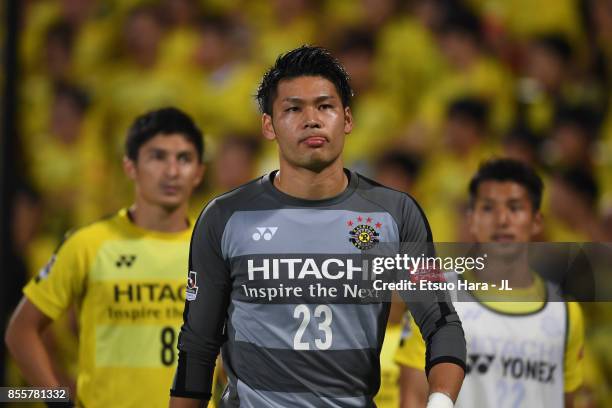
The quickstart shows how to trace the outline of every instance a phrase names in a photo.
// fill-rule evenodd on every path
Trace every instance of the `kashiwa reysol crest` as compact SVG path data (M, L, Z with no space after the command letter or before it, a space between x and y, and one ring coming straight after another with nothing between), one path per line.
M349 232L349 241L357 248L361 250L368 250L375 246L379 241L380 234L378 230L383 226L380 222L373 223L372 217L368 217L364 220L362 216L356 218L357 223L353 220L349 220L347 224L351 229Z

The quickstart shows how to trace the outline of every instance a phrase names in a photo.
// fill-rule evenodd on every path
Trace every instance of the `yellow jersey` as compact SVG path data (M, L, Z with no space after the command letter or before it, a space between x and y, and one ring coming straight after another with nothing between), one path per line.
M113 216L80 229L68 236L46 267L24 289L25 296L47 316L55 320L72 304L77 304L79 320L79 356L76 403L86 407L167 407L169 392L175 371L178 352L176 344L182 319L191 228L175 233L165 233L145 230L135 225L129 220L127 210L123 209Z
M402 327L402 323L394 324L389 323L386 329L384 341L380 356L381 378L381 383L379 391L375 398L375 403L378 408L397 408L400 402L399 395L399 376L400 372L399 368L394 362L394 357L400 338Z

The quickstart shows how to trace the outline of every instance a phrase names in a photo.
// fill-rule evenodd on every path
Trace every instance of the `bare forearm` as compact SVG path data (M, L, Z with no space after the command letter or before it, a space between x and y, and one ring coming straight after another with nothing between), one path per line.
M400 371L400 408L414 408L423 407L427 404L428 388L427 378L423 370L405 366L401 366Z
M428 381L429 383L429 393L440 392L447 395L454 401L456 401L458 395L464 378L464 370L456 364L450 363L439 363L432 367L429 373Z
M10 352L25 378L31 385L42 387L59 387L60 383L53 370L52 365L51 358L44 344L41 334L34 328L24 327L20 324L15 325L11 325L7 331L6 340L7 346Z
M170 408L203 408L207 406L208 402L206 401L188 398L175 397L171 397L170 402Z
M576 393L577 392L571 392L567 393L567 391L564 395L564 401L565 399L564 407L567 408L574 408L574 404Z
M12 317L7 328L5 340L7 347L12 355L25 378L32 386L47 387L56 387L60 384L53 370L51 357L45 345L42 334L51 321L48 317L24 297L19 304Z

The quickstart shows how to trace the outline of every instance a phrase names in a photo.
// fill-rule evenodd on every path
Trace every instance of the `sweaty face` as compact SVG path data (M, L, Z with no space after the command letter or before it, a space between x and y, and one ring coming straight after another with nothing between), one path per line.
M516 182L508 181L485 181L480 184L469 218L470 232L478 243L493 243L490 248L501 255L510 255L521 248L511 243L527 243L541 231L541 214L534 211L526 188Z
M309 76L302 76L297 78L280 81L277 88L277 94L272 107L272 116L264 114L262 120L263 133L266 138L272 140L276 139L279 145L281 161L293 167L305 168L315 172L319 172L333 163L340 159L344 143L345 135L352 131L352 119L350 108L342 106L342 101L333 83L321 77Z
M152 205L159 206L171 210L187 203L194 189L202 179L203 171L203 166L198 159L198 152L194 145L181 134L159 134L146 142L139 148L137 161L125 160L126 172L135 183L137 196L145 202Z

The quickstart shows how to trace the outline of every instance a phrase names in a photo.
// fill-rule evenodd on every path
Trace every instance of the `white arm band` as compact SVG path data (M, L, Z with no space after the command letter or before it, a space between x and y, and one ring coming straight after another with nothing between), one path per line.
M439 392L435 392L430 394L428 399L427 408L453 408L454 404L450 397L443 393Z

